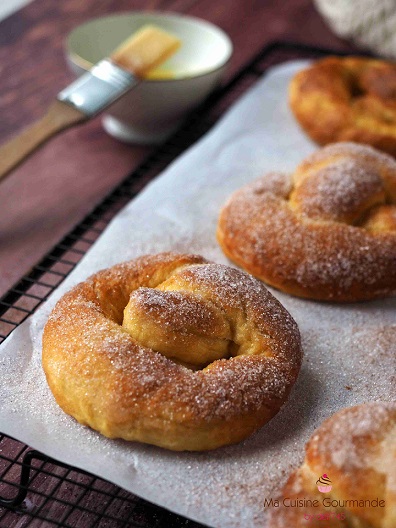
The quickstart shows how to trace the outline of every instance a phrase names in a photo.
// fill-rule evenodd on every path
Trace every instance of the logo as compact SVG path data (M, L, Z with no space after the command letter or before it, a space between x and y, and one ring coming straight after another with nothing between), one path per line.
M331 481L328 477L327 474L323 474L317 481L316 484L319 491L319 492L324 493L329 493L332 489L332 485Z
M343 521L348 517L348 511L352 509L379 508L385 508L385 500L375 496L369 497L337 499L329 495L318 496L314 488L304 496L298 496L293 489L288 490L289 496L284 495L277 498L270 497L264 499L263 505L265 509L276 508L282 509L295 508L299 508L305 521L313 522L312 526L319 526L316 521L333 521L330 526L335 526L334 520ZM316 482L317 489L320 493L325 494L330 493L333 487L332 482L326 473L323 473ZM337 487L337 483L335 483L335 491Z

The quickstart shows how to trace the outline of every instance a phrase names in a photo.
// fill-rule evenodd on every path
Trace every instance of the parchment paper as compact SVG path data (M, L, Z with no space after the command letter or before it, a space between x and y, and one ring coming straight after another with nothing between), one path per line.
M215 228L219 209L232 191L269 170L292 171L302 159L316 148L299 128L287 106L287 88L290 77L306 64L295 62L277 67L245 94L213 130L174 163L119 214L76 269L38 312L13 332L0 348L0 430L55 458L92 472L164 507L211 526L222 527L265 527L267 515L263 507L264 498L274 497L290 472L303 459L305 442L321 421L340 408L370 400L394 400L395 344L396 340L395 299L351 305L330 305L298 299L273 291L298 322L302 335L305 357L301 373L289 401L277 416L259 432L241 444L206 453L175 453L151 446L107 439L75 422L58 408L46 384L41 365L41 335L44 324L57 299L73 285L97 270L142 254L170 250L200 253L217 262L227 262L215 240Z

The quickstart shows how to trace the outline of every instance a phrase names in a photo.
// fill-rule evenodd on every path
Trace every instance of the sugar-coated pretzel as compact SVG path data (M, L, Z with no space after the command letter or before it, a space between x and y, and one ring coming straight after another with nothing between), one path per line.
M45 327L43 338L43 365L49 385L58 403L65 412L107 436L140 441L176 450L207 450L242 440L274 416L286 400L300 368L302 354L298 328L291 316L260 282L245 273L227 266L210 263L200 256L164 253L158 255L142 257L99 272L75 287L58 302Z
M268 528L300 528L308 526L315 528L325 526L329 528L394 528L396 524L396 403L375 402L344 409L328 419L316 430L307 444L305 460L301 467L290 476L279 498L279 507L272 508ZM324 489L321 485L323 479L329 483ZM324 471L327 478L322 479Z
M338 143L322 148L304 160L292 176L279 173L271 173L234 193L221 211L217 234L218 240L225 254L233 261L270 285L293 295L320 300L350 302L394 295L396 291L396 161L390 156L365 145L353 143Z
M290 106L301 126L312 139L321 145L343 141L352 141L367 144L396 156L396 64L386 61L353 56L351 57L329 57L318 61L295 75L290 84L289 91Z

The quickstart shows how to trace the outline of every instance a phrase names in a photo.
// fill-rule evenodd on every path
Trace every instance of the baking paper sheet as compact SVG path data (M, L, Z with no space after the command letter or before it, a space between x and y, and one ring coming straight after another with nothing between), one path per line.
M299 162L316 148L298 127L287 105L287 87L291 76L306 64L300 61L277 66L243 96L212 131L176 161L119 214L76 269L38 312L13 332L0 348L0 430L55 458L99 475L140 496L176 512L214 527L265 527L267 516L263 503L265 498L275 497L290 472L303 459L305 442L321 421L340 408L371 400L394 400L395 346L396 340L395 299L350 305L330 305L298 299L273 291L298 322L301 331L305 357L301 373L289 401L275 418L256 434L241 444L203 453L175 453L151 446L107 439L77 423L58 408L46 384L41 365L41 335L44 324L57 299L73 285L100 269L143 254L171 250L200 253L217 262L227 262L216 242L215 231L219 209L232 191L270 170L292 171Z

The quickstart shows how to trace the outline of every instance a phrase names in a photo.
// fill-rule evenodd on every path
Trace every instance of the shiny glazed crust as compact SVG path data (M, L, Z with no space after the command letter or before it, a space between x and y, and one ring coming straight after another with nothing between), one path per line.
M280 303L254 278L236 269L208 262L200 256L166 253L142 257L99 272L75 287L58 302L45 327L43 338L43 366L48 382L57 402L65 412L108 437L142 441L175 450L206 450L237 442L245 438L275 415L286 400L300 368L302 354L298 326Z
M396 291L396 163L393 158L370 147L353 143L340 143L324 147L303 161L292 176L279 173L271 173L235 192L222 209L218 224L217 237L225 255L258 278L279 289L293 295L319 300L345 302L351 302L394 295Z
M367 144L396 156L396 65L386 61L355 57L328 57L297 73L291 81L289 89L289 100L292 111L304 130L313 140L322 145L342 141L352 141Z
M272 509L269 528L298 528L308 526L316 528L324 525L330 528L394 528L396 524L396 404L377 402L344 409L327 420L316 430L307 444L305 461L299 469L291 475L282 491L279 508ZM318 491L314 481L325 471L331 481L332 490L324 494ZM284 500L287 496L286 506L290 505L295 498L315 500L319 502L318 506L285 507ZM376 502L359 504L359 500L383 500L383 507ZM327 505L331 501L331 506L323 507L323 499Z

